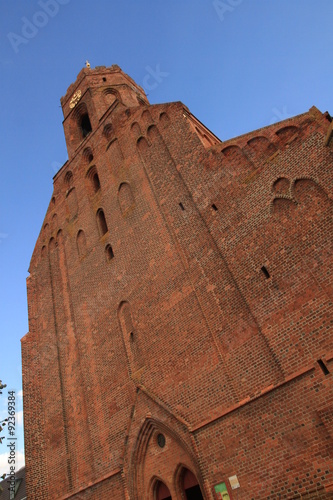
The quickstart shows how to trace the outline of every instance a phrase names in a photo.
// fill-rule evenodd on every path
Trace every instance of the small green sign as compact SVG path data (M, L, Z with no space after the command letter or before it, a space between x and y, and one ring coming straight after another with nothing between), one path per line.
M214 488L217 495L217 498L223 500L230 500L229 494L228 493L227 488L225 483L221 483L216 485L215 484Z

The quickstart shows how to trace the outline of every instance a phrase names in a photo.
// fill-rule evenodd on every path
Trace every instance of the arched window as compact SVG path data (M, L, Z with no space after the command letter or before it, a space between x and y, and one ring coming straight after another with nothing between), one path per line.
M88 113L86 113L82 115L80 122L80 126L83 138L85 138L92 130L92 129Z
M101 236L102 236L108 232L108 229L104 213L102 209L99 209L97 212L97 219L99 231Z
M74 107L70 123L70 130L69 130L71 138L74 142L73 144L77 145L91 133L92 128L89 116L87 104L81 101Z

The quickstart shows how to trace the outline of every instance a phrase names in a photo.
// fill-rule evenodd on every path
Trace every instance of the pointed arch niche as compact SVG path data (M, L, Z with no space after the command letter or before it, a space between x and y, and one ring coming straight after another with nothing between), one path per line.
M104 100L108 108L117 100L119 101L121 100L120 97L119 93L116 89L109 87L103 91Z
M272 202L272 213L279 232L284 231L283 238L296 255L293 260L295 264L300 261L304 262L309 273L315 280L315 286L321 286L327 296L333 299L333 278L332 267L333 245L332 241L333 225L333 203L324 189L318 182L313 179L305 177L294 179L288 187L289 196L280 194L275 186L281 187L282 178L277 179L273 186L278 195ZM295 267L294 273L299 268Z
M235 175L245 170L254 168L253 164L250 161L247 156L244 152L239 146L235 145L229 145L222 149L221 151L226 159L228 163L230 172L231 172Z
M73 187L68 191L67 192L66 196L67 208L68 214L70 219L71 219L77 216L78 210L78 202L75 187Z
M79 257L83 257L85 256L87 251L86 244L86 239L85 234L83 230L79 230L79 231L77 234L77 238L76 240L77 244L77 248Z
M118 310L118 318L123 337L130 368L131 373L133 373L140 369L143 365L140 346L140 340L137 331L134 326L133 317L130 304L126 300L120 303Z
M86 175L87 184L88 192L92 195L93 195L99 192L101 187L99 178L97 170L95 165L94 165L89 168L89 169Z
M134 208L135 202L133 194L131 187L128 182L124 182L120 184L118 191L118 200L121 212L124 217L130 210Z
M177 424L171 427L151 417L147 417L128 451L130 455L128 464L126 466L126 474L128 478L130 498L134 500L140 500L144 498L148 500L160 500L184 498L189 494L188 500L199 500L203 499L202 479L198 472L196 464L196 459L189 444L185 440L177 431ZM195 494L200 496L193 496Z

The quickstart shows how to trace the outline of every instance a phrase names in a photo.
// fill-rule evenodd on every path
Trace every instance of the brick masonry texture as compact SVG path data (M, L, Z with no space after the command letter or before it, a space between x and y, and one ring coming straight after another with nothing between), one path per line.
M69 159L54 177L54 191L32 257L28 281L29 332L22 340L27 493L30 500L73 499L162 500L163 482L174 499L200 499L185 491L190 471L204 499L218 499L213 486L225 482L231 500L333 498L333 353L332 338L333 130L330 115L313 108L303 114L222 143L180 102L150 105L142 89L117 66L83 69L61 100ZM229 478L236 474L240 487L232 491Z

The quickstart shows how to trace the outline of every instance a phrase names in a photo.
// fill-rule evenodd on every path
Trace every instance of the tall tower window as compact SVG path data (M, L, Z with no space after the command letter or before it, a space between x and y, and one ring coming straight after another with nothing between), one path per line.
M92 129L88 113L86 113L81 117L80 126L83 138L85 138L92 130Z

